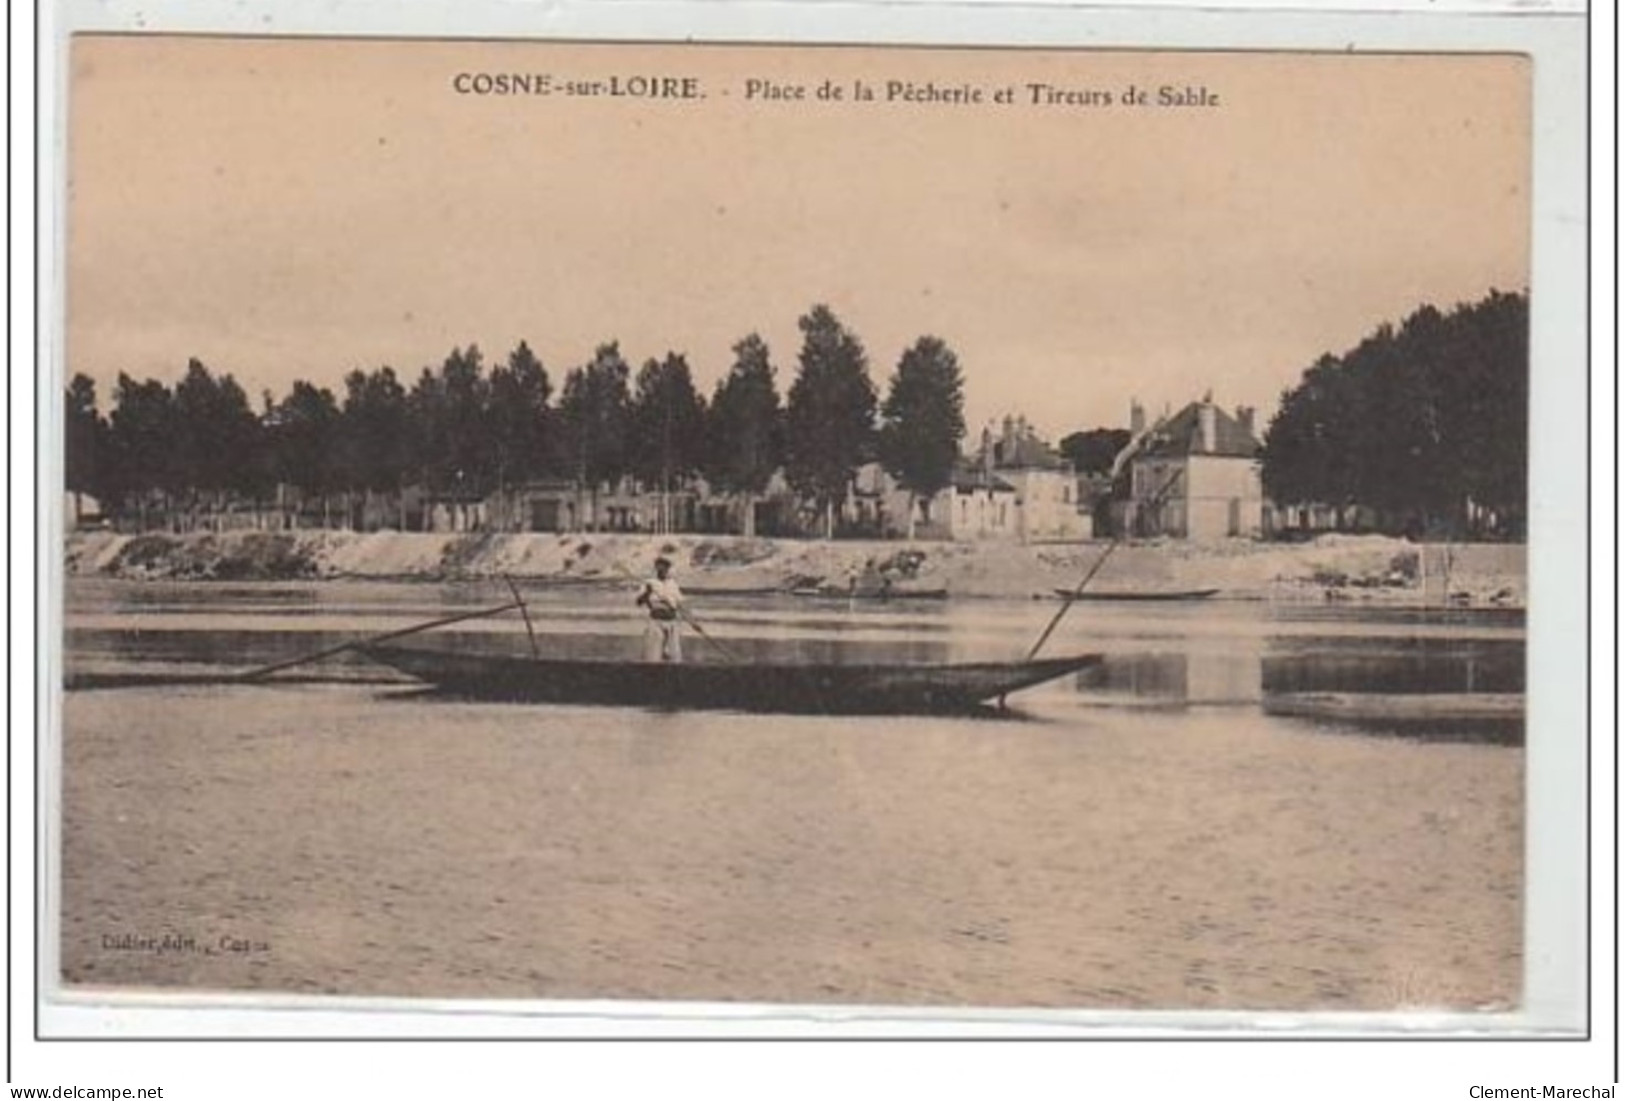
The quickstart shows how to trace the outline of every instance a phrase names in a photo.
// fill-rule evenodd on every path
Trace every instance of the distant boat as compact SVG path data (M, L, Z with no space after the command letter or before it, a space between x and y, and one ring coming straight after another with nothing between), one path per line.
M688 596L721 597L732 597L747 596L751 597L784 595L789 591L782 586L736 587L716 586L697 586L683 585L682 590Z
M1520 693L1363 693L1307 692L1271 694L1264 699L1264 710L1272 714L1369 722L1407 722L1436 723L1502 721L1522 721L1525 714L1524 696Z
M962 713L1021 690L1101 663L1101 654L1084 654L1031 661L907 665L901 664L645 663L620 661L543 659L392 644L360 646L361 653L444 691L473 698L551 703L581 703L684 709L715 709L823 714Z
M1056 595L1063 599L1078 601L1182 601L1207 599L1221 591L1217 588L1187 590L1086 590L1080 593L1070 589L1055 589Z
M625 586L627 583L625 579L612 574L551 574L526 579L526 585L543 588L598 587L608 587Z
M818 587L799 587L789 591L795 597L887 602L909 600L944 600L950 595L946 588L921 589L917 588L865 589L854 590L837 587Z
M1262 708L1267 714L1423 735L1445 735L1469 733L1511 743L1523 740L1526 711L1523 693L1351 693L1317 692L1272 694L1265 697Z

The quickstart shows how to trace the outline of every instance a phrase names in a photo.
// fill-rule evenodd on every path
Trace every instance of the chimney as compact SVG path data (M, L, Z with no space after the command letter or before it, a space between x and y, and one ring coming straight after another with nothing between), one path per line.
M981 443L979 459L983 473L991 471L993 463L993 440L991 431L988 426L984 426L981 437Z
M1254 407L1242 405L1236 407L1236 417L1249 437L1257 438L1254 419L1255 412Z
M1199 407L1199 420L1201 435L1201 450L1206 453L1212 454L1217 450L1216 409L1210 398L1203 401Z
M1131 400L1130 417L1130 431L1132 436L1138 436L1146 429L1145 408L1136 400Z

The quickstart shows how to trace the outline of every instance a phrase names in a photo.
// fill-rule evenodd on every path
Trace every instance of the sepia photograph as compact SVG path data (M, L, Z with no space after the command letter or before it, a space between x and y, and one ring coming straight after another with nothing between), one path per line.
M1520 54L1162 50L75 34L66 53L62 379L61 697L48 959L56 996L160 995L860 1007L872 1010L1513 1015L1526 1008L1532 188L1534 69Z

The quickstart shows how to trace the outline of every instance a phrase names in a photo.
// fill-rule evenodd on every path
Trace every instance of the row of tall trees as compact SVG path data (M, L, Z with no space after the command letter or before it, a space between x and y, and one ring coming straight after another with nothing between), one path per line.
M1405 533L1521 534L1526 520L1529 362L1527 295L1493 292L1483 300L1443 313L1429 305L1416 310L1396 329L1386 324L1342 356L1324 356L1305 372L1297 386L1287 391L1265 437L1262 472L1266 494L1279 504L1310 502L1375 510L1380 528Z
M397 524L406 526L403 492L408 485L471 499L540 478L567 478L586 496L631 475L647 490L669 493L702 474L715 491L738 497L748 531L756 499L781 468L793 489L822 512L828 532L858 465L879 457L910 491L927 499L947 484L964 434L962 378L954 352L938 337L922 337L902 355L882 405L860 340L824 305L799 319L803 342L788 399L782 402L768 345L754 333L733 345L734 361L708 400L697 391L686 357L675 352L645 362L634 376L616 341L601 344L586 363L567 371L555 404L551 375L526 342L488 369L478 345L454 348L437 369L425 368L409 388L389 366L345 375L342 394L301 378L280 399L266 392L257 413L231 374L218 375L194 358L176 387L119 374L107 416L100 413L94 381L81 373L67 390L67 489L99 498L107 510L147 525L245 502L263 503L281 487L294 487L305 501L321 501L328 522L350 516L354 502L384 496L399 504Z

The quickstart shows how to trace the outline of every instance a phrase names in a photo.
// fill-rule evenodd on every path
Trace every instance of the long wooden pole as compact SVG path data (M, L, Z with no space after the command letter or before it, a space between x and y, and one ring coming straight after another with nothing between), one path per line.
M1111 555L1123 541L1119 538L1111 543L1097 558L1095 562L1073 591L1065 596L1062 607L1057 611L1041 634L1027 653L1026 660L1033 660L1088 584L1104 565Z
M491 608L457 614L432 621L331 647L300 657L261 667L239 675L236 679L243 681L255 681L276 672L314 662L365 646L411 635L460 622L497 615L523 606L523 601L518 601Z
M504 574L503 578L511 592L522 616L529 640L530 647L533 657L539 661L541 657L536 637L526 604L516 584L511 577Z
M1073 604L1077 602L1083 591L1125 539L1124 534L1119 534L1104 550L1072 591L1064 599L1062 606L1056 613L1028 652L1025 660L1032 661L1047 641ZM1154 507L1159 507L1181 476L1184 468L1177 468L1165 485L1154 495L1149 504Z

